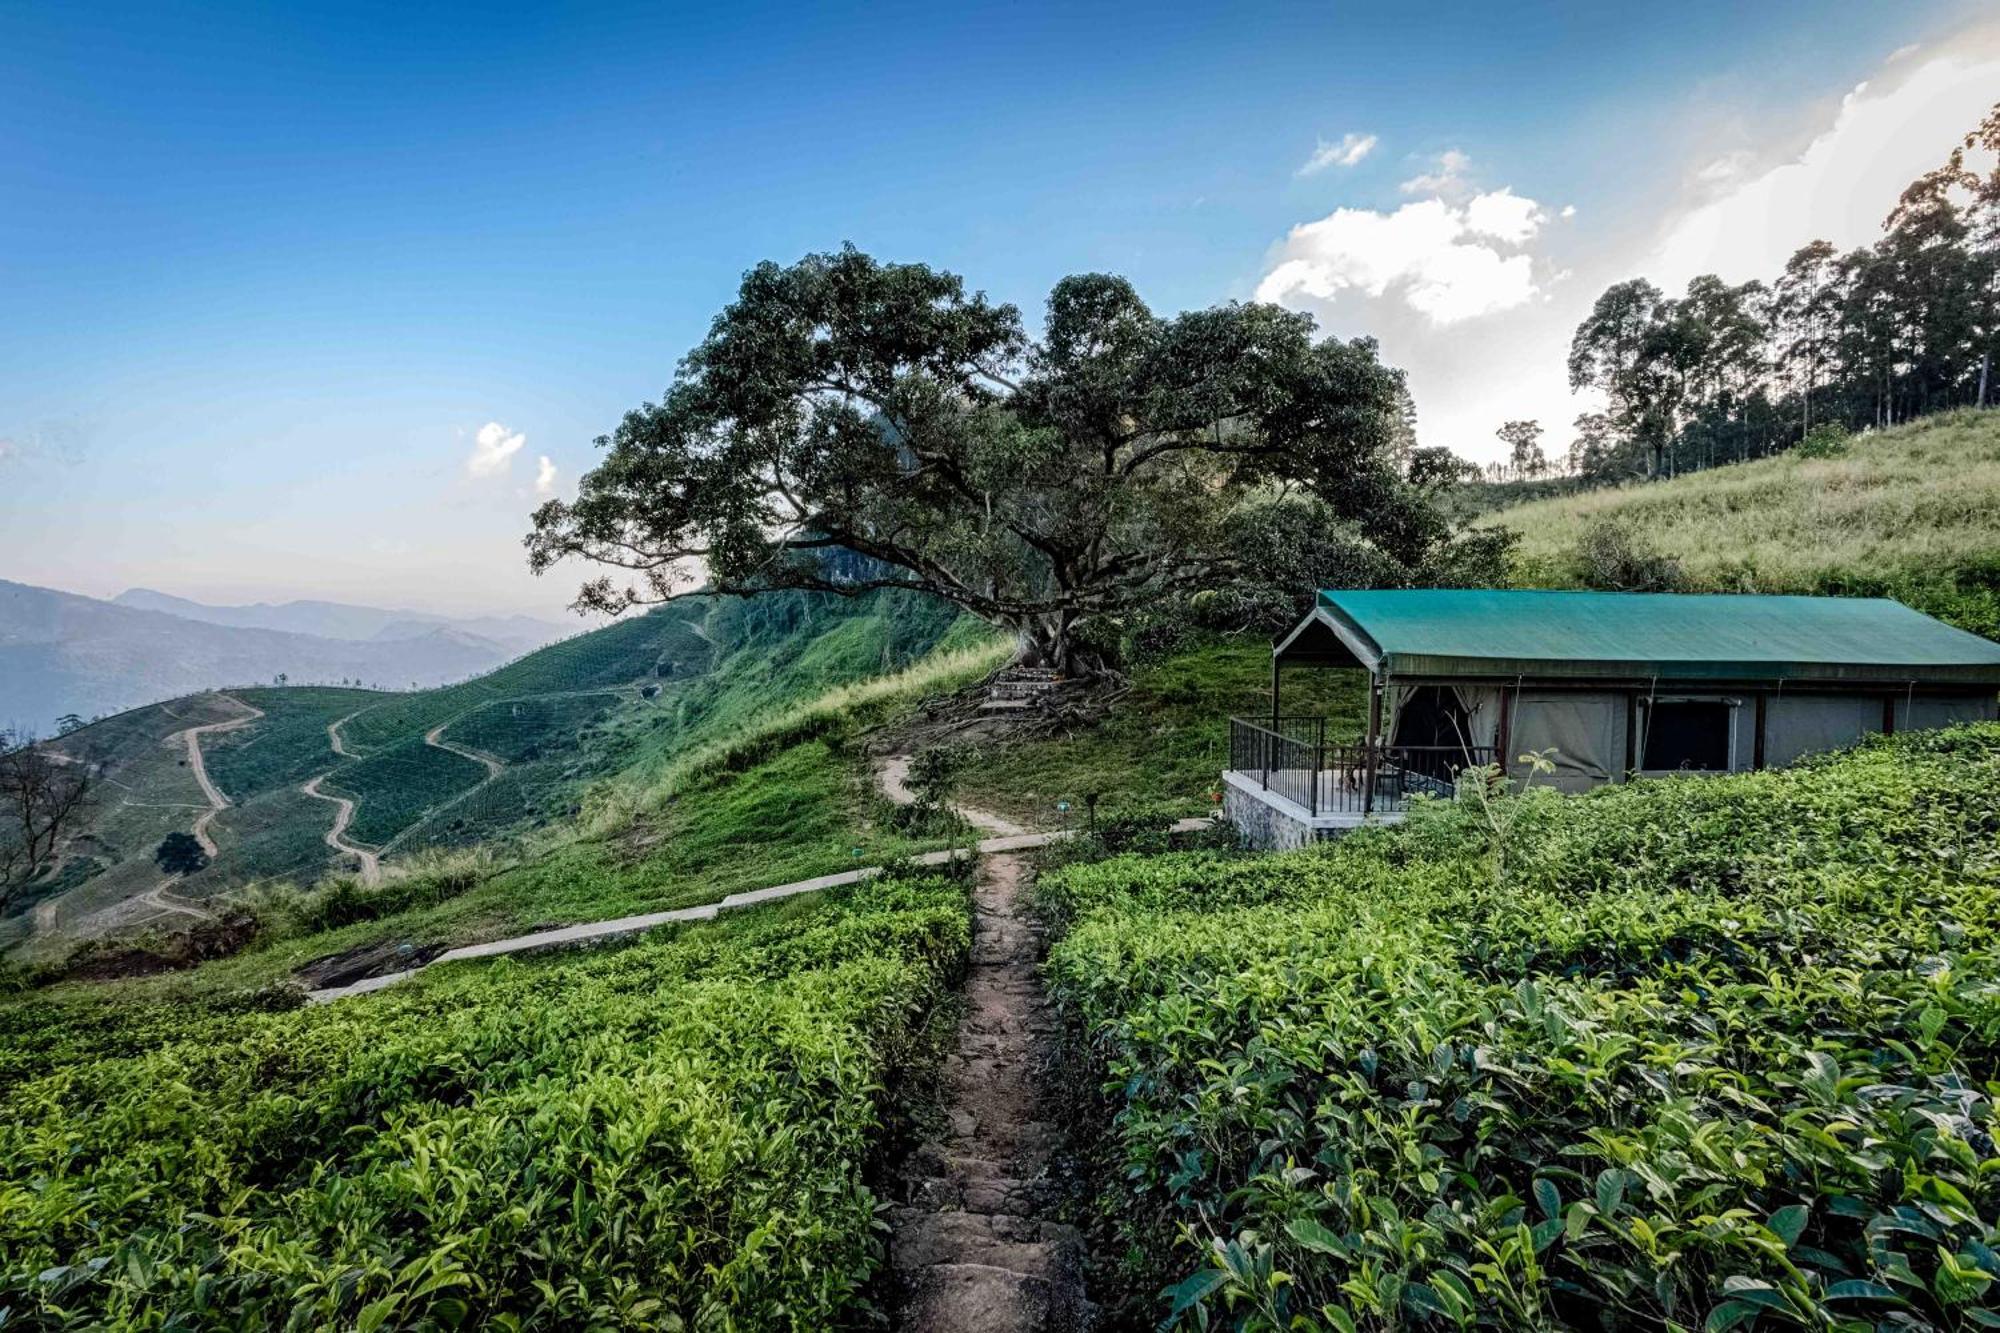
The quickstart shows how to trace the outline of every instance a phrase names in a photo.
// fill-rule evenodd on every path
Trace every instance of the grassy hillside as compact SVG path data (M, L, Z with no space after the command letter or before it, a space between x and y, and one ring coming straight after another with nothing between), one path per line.
M861 598L782 596L756 602L690 600L552 645L478 680L442 689L397 693L312 687L232 691L135 710L82 729L58 742L62 753L104 766L106 800L77 854L31 912L0 922L0 947L37 934L42 956L72 940L154 923L188 924L173 902L195 903L277 881L305 886L355 864L326 843L340 797L355 802L345 839L395 861L434 849L488 844L544 827L564 828L583 809L637 802L634 793L656 793L689 757L753 732L839 686L893 673L944 645L984 641L945 608L900 595ZM175 734L193 723L236 718L248 705L264 716L203 738L201 751L211 779L230 803L206 825L218 851L210 867L173 883L166 904L151 856L160 839L208 811ZM301 790L317 778L323 800Z
M1784 771L1427 809L1409 823L1304 854L1127 856L1045 872L1038 894L1058 933L1048 972L1070 1065L1062 1074L1100 1266L1091 1289L1124 1327L1722 1326L1776 1300L1805 1320L1893 1316L1970 1325L2000 1208L1990 1144L2000 981L2000 726L1899 737ZM487 699L456 719L476 751L524 755L560 716L621 765L584 785L577 818L478 853L410 858L382 884L287 892L247 951L185 972L106 983L67 982L0 998L0 1300L39 1324L248 1326L294 1312L308 1326L466 1326L505 1311L546 1326L850 1327L878 1319L882 1170L923 1101L967 941L962 887L900 880L654 935L625 949L434 969L406 988L307 1011L274 985L307 960L361 947L424 947L692 902L939 845L874 794L860 747L874 729L993 668L1005 648L958 624L902 671L872 672L913 636L897 610L858 616L782 604L724 604L704 627L743 658L739 675L690 675L644 711L611 688L515 705ZM983 750L964 783L982 802L1019 787L1026 815L1090 785L1116 804L1200 808L1224 715L1266 705L1265 647L1216 641L1144 668L1097 726ZM327 698L272 714L298 738L345 702ZM1358 697L1329 672L1318 705L1358 720ZM145 751L144 729L91 740Z
M1048 966L1072 1056L1073 1123L1093 1127L1086 1152L1106 1271L1096 1290L1135 1326L1337 1329L1411 1327L1734 1328L1764 1313L1757 1327L1985 1327L1995 1322L2000 1177L1994 1173L2000 996L2000 725L1890 739L1780 772L1637 782L1571 798L1541 791L1489 823L1478 803L1440 804L1405 825L1296 855L1124 857L1044 876L1039 894L1063 931Z
M1690 590L1888 595L1988 637L2000 637L2000 425L2000 413L1959 412L1856 438L1840 458L1808 459L1792 454L1705 471L1680 478L1532 502L1499 512L1490 519L1520 533L1516 577L1529 586L1575 586L1593 582L1591 563L1579 553L1587 529L1606 522L1636 542L1678 562Z
M1270 652L1268 644L1253 636L1246 639L1216 640L1134 668L1129 691L1093 724L1045 737L973 745L958 783L965 800L1035 825L1061 822L1056 806L1067 801L1073 820L1081 819L1087 797L1095 792L1104 811L1148 807L1183 815L1206 813L1227 757L1229 715L1266 715L1270 707ZM1365 720L1365 686L1356 672L1298 671L1287 673L1284 689L1289 711L1320 713L1330 718L1336 734L1360 732Z

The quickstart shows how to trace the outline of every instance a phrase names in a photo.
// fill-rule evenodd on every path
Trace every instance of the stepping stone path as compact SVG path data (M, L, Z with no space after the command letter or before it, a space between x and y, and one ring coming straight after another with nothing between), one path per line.
M947 1134L917 1150L910 1165L910 1198L892 1211L891 1261L906 1295L896 1325L907 1333L1065 1333L1090 1327L1094 1313L1082 1290L1083 1245L1075 1229L1047 1219L1045 1175L1059 1131L1047 1118L1038 1045L1053 1029L1037 971L1041 933L1025 903L1026 865L1020 855L998 852L985 855L974 893L975 914L965 1013L956 1053L946 1065Z

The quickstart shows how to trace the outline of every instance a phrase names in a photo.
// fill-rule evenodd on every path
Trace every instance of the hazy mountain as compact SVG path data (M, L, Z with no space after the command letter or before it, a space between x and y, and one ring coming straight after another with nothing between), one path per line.
M226 606L210 605L145 588L132 588L111 600L121 606L166 613L216 625L274 630L345 640L381 640L418 638L444 627L504 645L518 655L575 632L581 626L560 624L523 615L471 617L453 617L401 609L387 609L316 600Z
M471 634L452 624L413 625L400 615L377 628L405 624L411 632L364 639L305 634L267 628L226 625L0 580L0 725L20 725L48 735L59 715L74 712L87 718L215 686L269 683L281 672L293 683L331 683L346 679L387 688L436 685L486 671L519 654L514 645Z

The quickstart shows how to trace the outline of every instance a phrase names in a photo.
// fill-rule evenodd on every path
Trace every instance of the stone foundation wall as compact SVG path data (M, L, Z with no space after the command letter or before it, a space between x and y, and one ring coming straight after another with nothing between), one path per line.
M1289 850L1304 847L1314 841L1314 830L1302 821L1294 819L1231 785L1224 784L1222 807L1224 816L1236 829L1248 846L1261 850Z

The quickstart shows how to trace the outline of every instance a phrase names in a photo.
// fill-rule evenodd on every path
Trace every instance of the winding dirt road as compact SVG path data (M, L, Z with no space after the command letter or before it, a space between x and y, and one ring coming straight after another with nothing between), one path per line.
M488 770L484 782L489 782L500 775L505 766L504 761L486 752L443 739L442 733L452 722L448 721L433 728L423 735L425 744L482 764ZM471 793L467 792L454 799L453 803Z
M263 711L231 695L218 693L217 697L248 711L237 718L195 726L170 734L166 743L171 746L177 741L185 745L187 765L209 803L209 809L195 820L191 832L210 859L217 855L217 847L207 833L207 827L214 817L231 804L227 797L216 788L206 771L200 740L203 734L220 734L242 728L265 716Z
M218 856L218 847L208 832L209 824L232 803L215 785L207 773L201 743L203 735L217 735L243 728L265 716L264 711L228 693L218 693L216 697L246 711L237 717L189 727L170 734L164 742L169 748L177 744L184 747L186 765L208 803L207 808L193 821L190 832L208 858ZM169 889L183 877L177 874L163 878L151 888L129 900L131 904L153 909L156 913L184 915L203 921L215 920L215 914L197 902L169 894Z
M365 884L377 883L380 875L379 853L369 847L345 840L345 833L353 818L355 804L351 799L324 793L318 789L331 772L314 777L299 789L306 796L333 803L336 807L333 825L323 836L323 842L337 852L356 857L361 878Z
M172 876L131 900L165 913L186 915L204 921L216 919L213 913L190 900L168 896L169 887L180 877Z
M347 841L345 835L354 815L355 803L350 799L325 793L319 790L321 784L334 770L329 770L300 785L301 793L312 798L333 803L336 807L333 825L323 836L323 842L338 853L355 857L359 865L359 873L364 884L375 884L380 878L380 855L375 849ZM338 728L357 714L351 713L329 723L326 730L332 752L343 760L358 757L344 747Z

